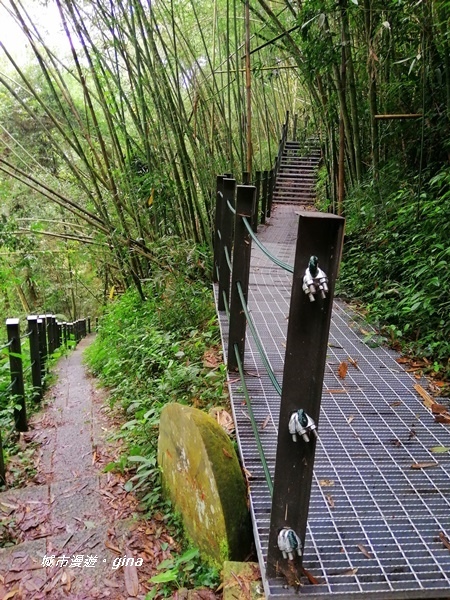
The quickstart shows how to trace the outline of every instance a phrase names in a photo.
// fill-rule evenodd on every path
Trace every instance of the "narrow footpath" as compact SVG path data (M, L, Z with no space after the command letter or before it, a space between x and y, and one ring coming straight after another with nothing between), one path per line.
M31 600L69 598L77 600L108 598L113 599L144 598L149 588L147 581L155 572L155 564L168 557L173 543L157 514L152 520L139 519L139 508L136 498L124 489L125 480L121 475L102 472L103 467L113 459L108 453L117 451L117 444L109 448L106 438L112 423L104 392L95 388L95 381L88 376L82 362L82 352L93 340L88 335L69 356L60 360L56 369L57 382L46 394L47 407L32 419L30 431L23 435L20 443L36 445L37 475L26 488L9 490L0 494L0 518L3 525L8 524L8 530L16 545L0 549L0 599ZM122 566L124 556L133 559L133 565Z

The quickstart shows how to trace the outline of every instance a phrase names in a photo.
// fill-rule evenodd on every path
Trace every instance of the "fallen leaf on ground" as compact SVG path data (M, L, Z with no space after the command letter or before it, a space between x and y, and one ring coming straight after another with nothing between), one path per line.
M347 423L350 424L352 423L355 417L352 415L350 415L347 419Z
M321 479L323 480L319 480L319 485L322 487L329 487L334 486L334 480L326 479Z
M345 379L346 376L348 371L348 363L344 361L342 361L339 366L338 369L338 375L341 379Z
M358 361L350 357L348 357L348 360L349 362L354 368L359 369L358 362Z
M441 423L444 424L450 424L450 413L446 412L435 416L435 422Z
M439 535L439 537L442 542L447 549L450 550L450 541L448 537L443 533L445 532L440 532Z
M330 495L326 495L326 499L331 509L335 508L335 503L333 497Z
M347 391L344 389L328 389L330 390L325 390L329 393L334 394L340 393L344 393Z
M449 410L445 406L437 403L433 403L431 407L431 410L433 414L438 414L445 413Z
M9 600L12 598L19 592L19 588L16 588L12 590L5 595L2 600Z
M270 415L268 415L265 419L262 425L261 424L261 429L265 429L270 419Z
M445 453L450 451L450 447L438 446L437 446L430 448L430 450L433 453L438 454Z
M124 571L125 586L128 594L132 597L137 597L139 590L139 582L138 578L137 569L134 564L130 565L124 565L123 569Z
M232 458L233 458L231 454L224 448L222 448L223 453L226 457L231 459Z
M358 544L357 547L363 554L366 558L370 559L373 558L371 553L361 544Z
M439 463L435 462L422 462L420 463L413 463L411 466L412 469L423 469L435 467L439 465Z
M112 544L108 539L105 543L105 547L106 547L115 552L118 554L121 554L121 550L116 546Z
M434 400L433 399L420 384L414 384L414 388L418 394L422 397L423 400L425 405L429 408L434 404Z
M394 407L402 405L402 401L395 401L389 404L391 405L389 406Z
M303 566L302 568L303 572L306 577L308 578L309 582L313 585L318 585L321 583L319 579L318 579L311 573L306 569Z

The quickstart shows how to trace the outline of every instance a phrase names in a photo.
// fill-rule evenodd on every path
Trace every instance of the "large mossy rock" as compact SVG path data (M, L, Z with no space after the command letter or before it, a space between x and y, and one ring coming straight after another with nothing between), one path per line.
M165 406L161 414L158 450L158 461L162 471L163 489L172 501L175 511L181 515L185 529L192 541L210 563L220 567L225 560L241 560L248 555L251 537L246 486L232 443L226 434L214 419L200 410L174 403Z

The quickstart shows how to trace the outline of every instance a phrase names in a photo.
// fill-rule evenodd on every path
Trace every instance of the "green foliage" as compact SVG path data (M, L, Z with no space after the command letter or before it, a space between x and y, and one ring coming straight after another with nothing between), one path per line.
M195 586L217 587L219 580L219 575L217 570L207 566L201 562L199 552L197 548L190 548L180 555L172 557L161 562L158 566L159 573L151 578L150 582L157 584L146 596L146 600L150 600L156 597L172 597L174 583L178 588Z
M450 303L450 248L448 242L450 234L450 171L447 167L430 179L429 184L423 185L418 198L418 181L412 178L409 184L401 185L394 191L388 191L390 181L393 188L392 173L388 173L383 188L370 184L357 190L348 198L346 206L348 227L338 291L341 295L361 300L367 309L368 318L381 328L388 338L407 352L427 358L434 364L433 370L444 369L450 376L450 322L448 318Z

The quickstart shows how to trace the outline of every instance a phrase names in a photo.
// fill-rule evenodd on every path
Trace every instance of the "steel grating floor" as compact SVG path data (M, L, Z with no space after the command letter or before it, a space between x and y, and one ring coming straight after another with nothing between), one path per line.
M357 316L341 302L335 300L329 341L311 499L303 564L320 582L312 586L306 578L299 590L287 586L285 579L264 580L264 566L267 553L271 500L239 381L229 381L239 446L244 466L250 474L251 509L257 550L267 598L291 598L298 595L316 599L338 597L391 599L450 598L450 553L439 537L440 532L450 538L450 453L434 454L429 451L434 446L450 446L450 427L436 422L412 386L418 382L397 363L395 353L376 344L376 336L367 342L367 326L360 324ZM292 276L274 265L253 244L249 308L277 378L281 384ZM273 477L280 400L265 371L253 341L248 334L245 361L246 380L268 465ZM261 228L257 236L279 258L293 265L299 207L277 205L268 225ZM343 380L336 375L339 363L350 358L357 362L357 368L349 364L347 377ZM220 318L224 348L227 344L227 317L221 313ZM432 467L413 469L413 463L437 463Z

